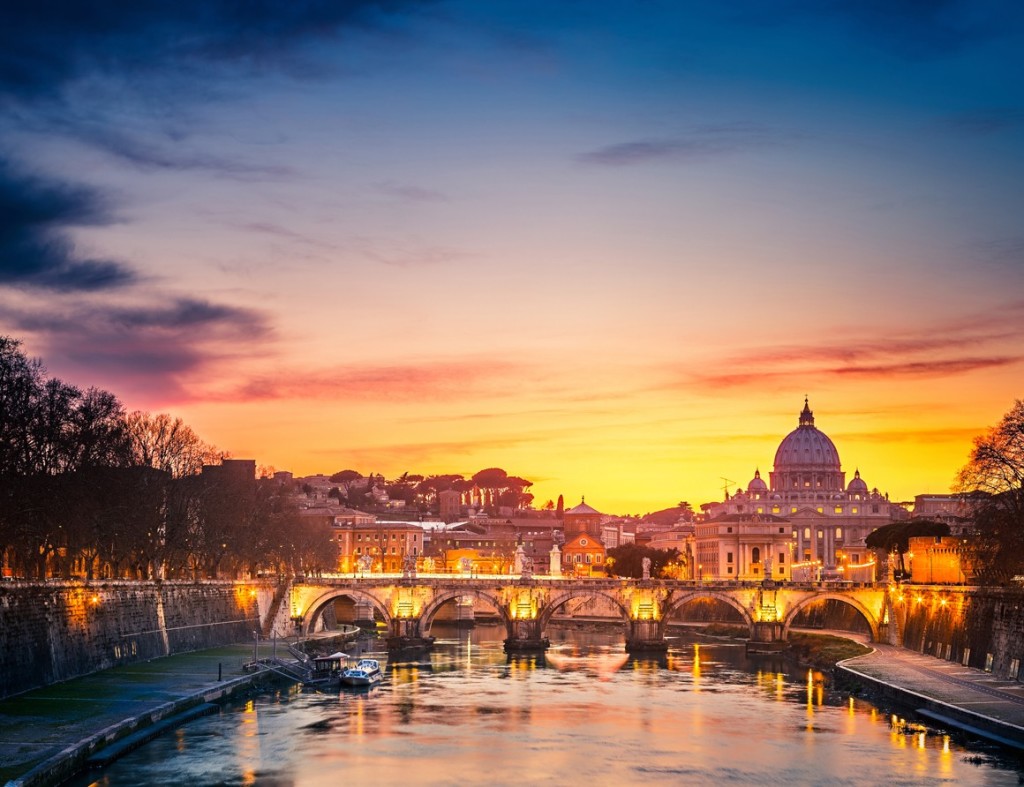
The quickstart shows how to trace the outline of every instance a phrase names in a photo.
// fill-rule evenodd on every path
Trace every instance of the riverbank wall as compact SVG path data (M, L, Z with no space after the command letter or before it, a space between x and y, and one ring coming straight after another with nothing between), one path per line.
M995 677L1013 680L1024 678L1021 667L1024 662L1024 590L1015 588L970 588L957 593L943 586L904 586L898 605L905 608L897 611L903 648L989 672Z
M0 672L0 698L116 666L250 639L260 627L261 601L266 607L274 588L233 582L49 582L6 582L0 585L0 651L3 655L3 668Z

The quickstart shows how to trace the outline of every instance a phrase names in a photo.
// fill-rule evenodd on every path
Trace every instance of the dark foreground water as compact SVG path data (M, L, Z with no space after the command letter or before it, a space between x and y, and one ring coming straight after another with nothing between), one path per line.
M740 645L680 637L664 659L626 659L621 636L556 630L547 659L506 659L497 627L478 627L470 633L436 628L437 648L419 663L390 663L387 680L375 689L321 694L294 690L265 695L188 724L73 785L530 785L731 784L830 785L1018 784L1018 761L1007 755L960 741L938 730L894 725L889 711L830 692L820 674L789 671L782 661L747 660Z

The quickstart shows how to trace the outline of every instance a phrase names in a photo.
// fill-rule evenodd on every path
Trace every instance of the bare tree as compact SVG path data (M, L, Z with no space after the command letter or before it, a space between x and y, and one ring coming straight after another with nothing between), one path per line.
M956 489L971 499L975 525L974 554L975 570L981 581L1003 585L1024 574L1024 400L1018 400L998 425L976 438L968 463L959 472Z

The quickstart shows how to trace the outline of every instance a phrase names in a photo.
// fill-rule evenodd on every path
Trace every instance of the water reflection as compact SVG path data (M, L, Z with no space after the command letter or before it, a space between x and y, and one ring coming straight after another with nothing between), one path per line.
M633 658L624 653L621 634L565 631L553 636L549 654L504 654L501 644L503 629L479 627L471 632L438 630L435 651L418 658L389 660L386 681L368 691L322 694L289 689L256 698L195 722L138 750L96 777L75 783L114 785L214 784L331 785L339 783L520 785L532 783L657 784L701 784L724 781L749 784L1016 784L1017 775L1006 762L987 758L975 764L954 739L882 712L866 701L831 694L821 672L793 670L777 656L748 660L739 644L693 638L678 638L666 655Z

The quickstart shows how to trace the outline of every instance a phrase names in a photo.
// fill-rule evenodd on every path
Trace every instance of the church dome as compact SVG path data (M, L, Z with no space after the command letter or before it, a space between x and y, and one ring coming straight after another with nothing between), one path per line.
M756 470L754 478L748 483L748 493L762 492L768 492L768 485L761 478L759 470Z
M868 491L868 487L865 481L860 477L859 468L855 473L855 477L850 481L847 491L851 493L859 493L866 494Z
M841 466L837 449L830 438L814 426L814 418L806 398L804 408L799 417L799 426L782 440L775 455L774 468L776 474L794 470L808 470L832 472L839 472Z

